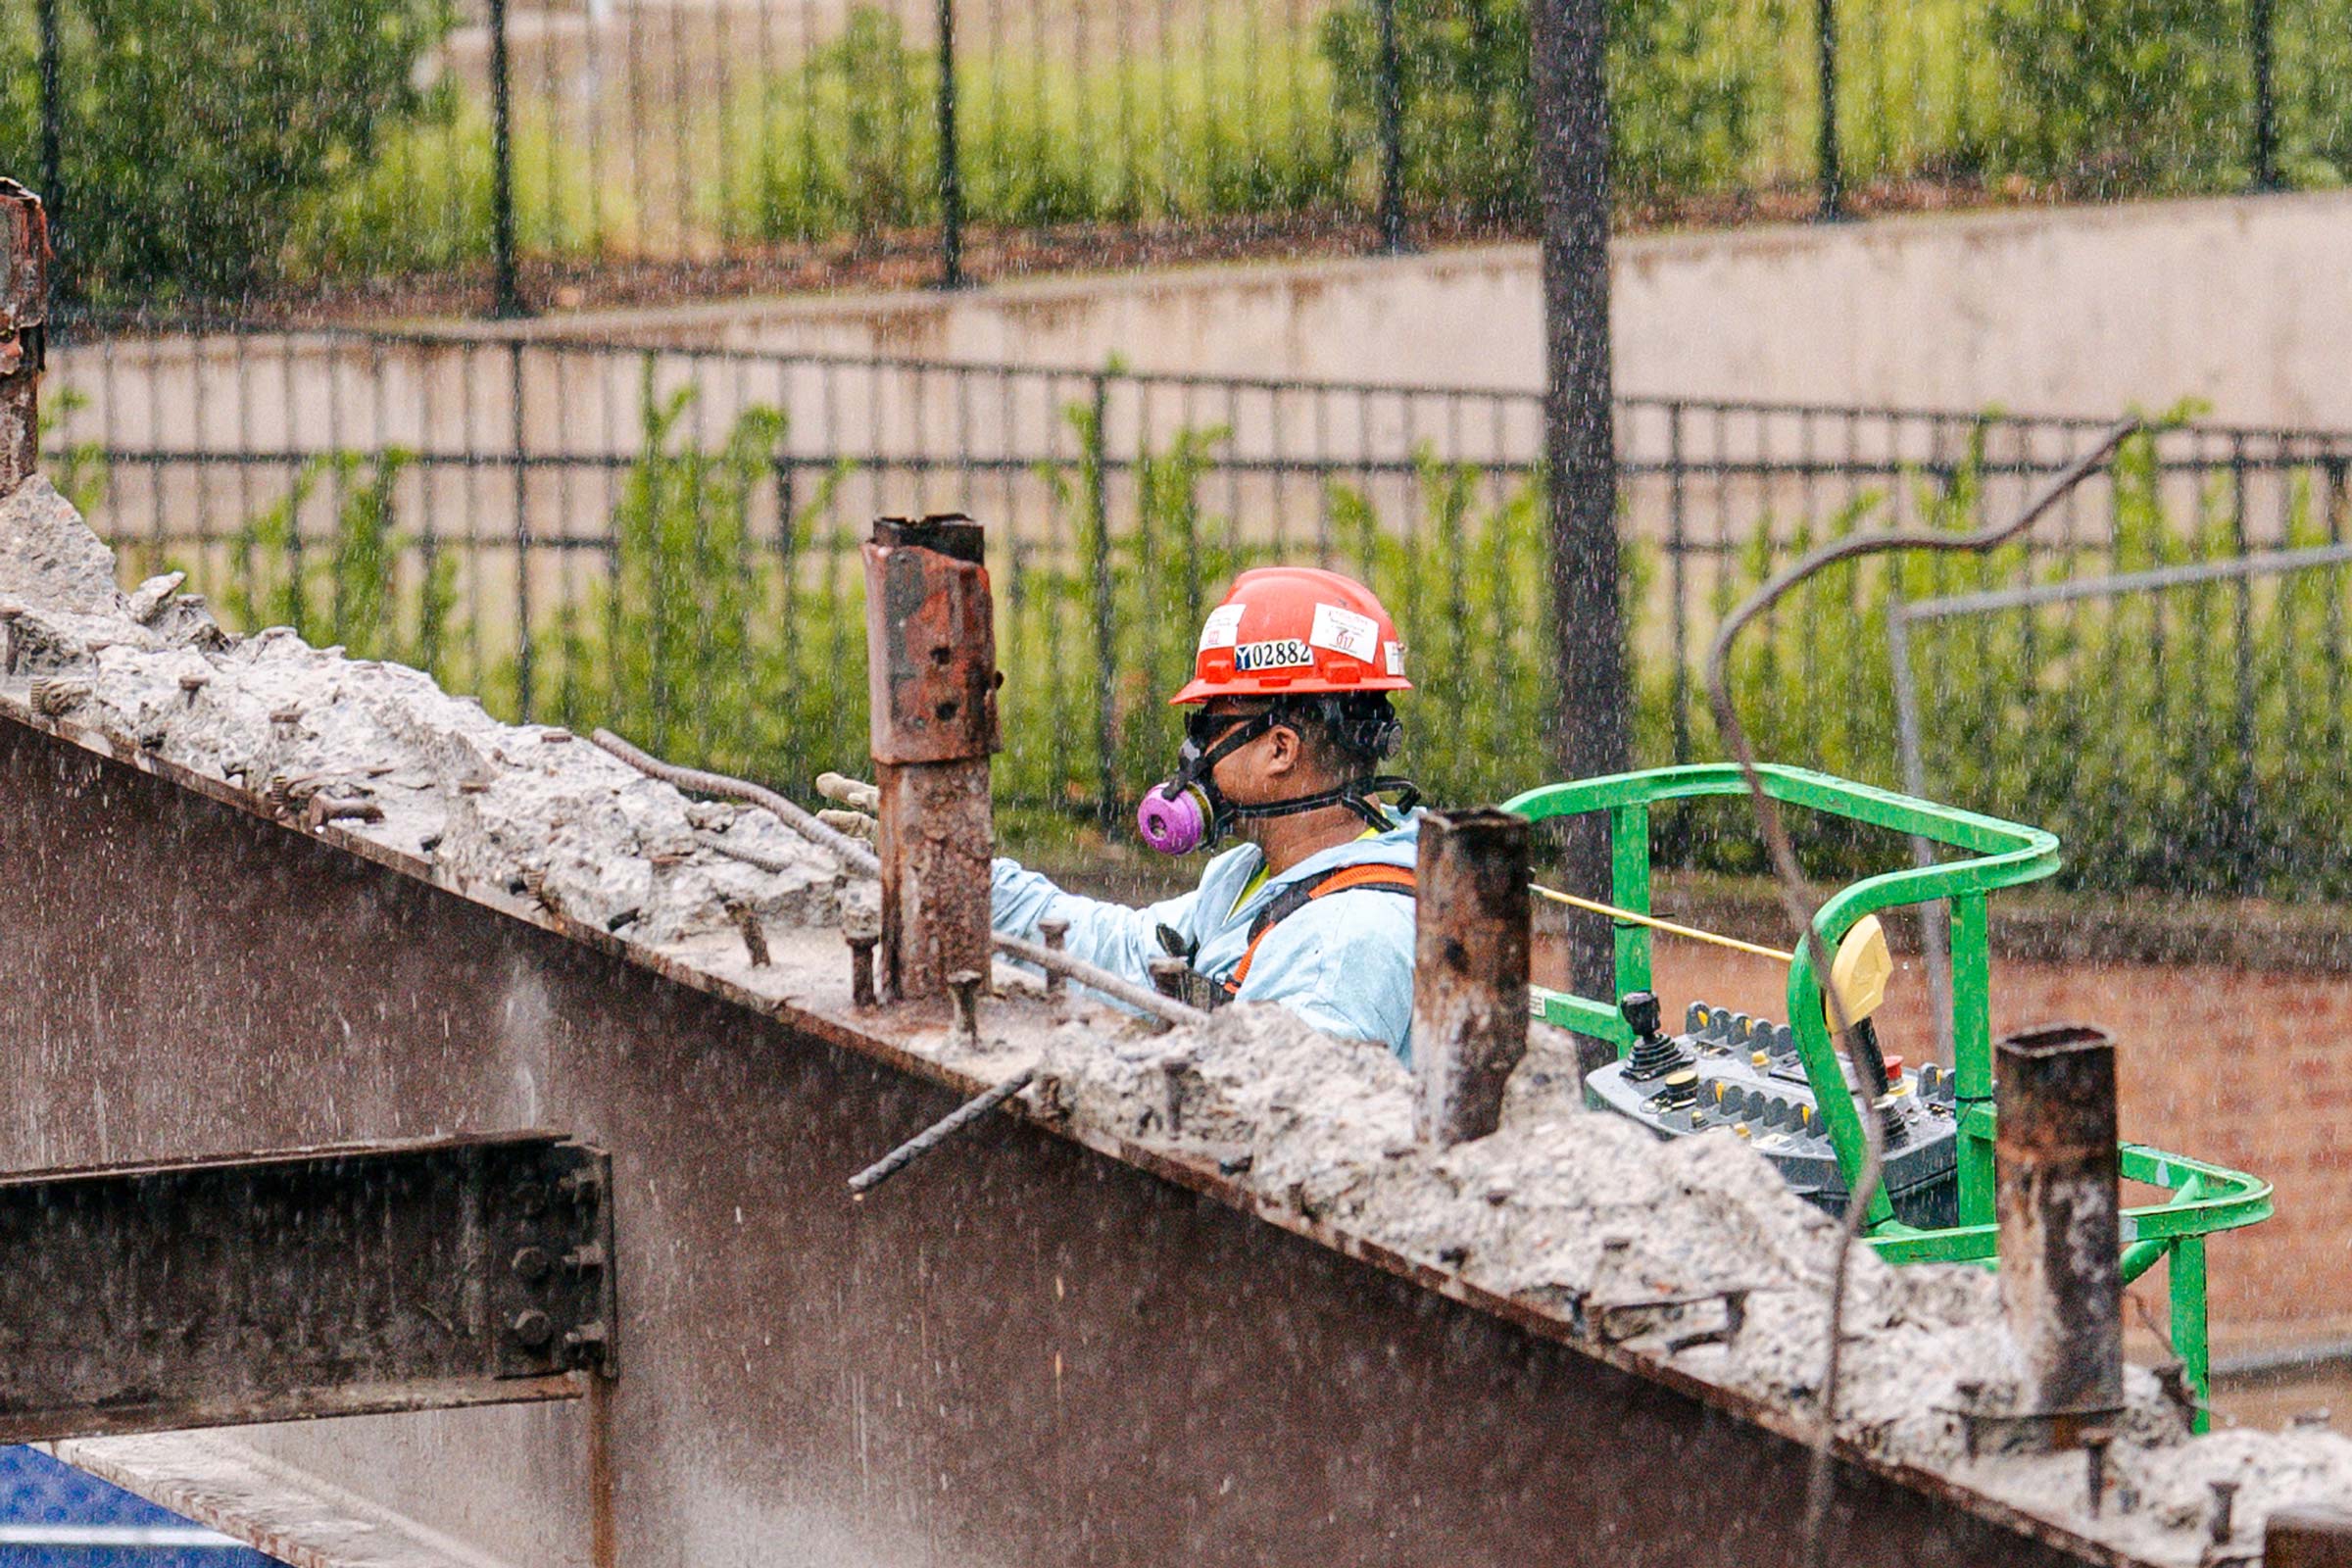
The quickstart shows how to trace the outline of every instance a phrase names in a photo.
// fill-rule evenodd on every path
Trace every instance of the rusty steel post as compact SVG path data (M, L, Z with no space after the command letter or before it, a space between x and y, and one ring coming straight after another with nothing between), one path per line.
M37 381L45 360L49 248L45 209L40 198L12 179L0 178L0 497L5 497L39 468Z
M1419 841L1413 1030L1417 1137L1446 1147L1486 1136L1498 1125L1504 1086L1527 1048L1531 931L1529 821L1513 813L1488 808L1424 814Z
M2123 1406L2122 1294L2115 1050L2111 1038L2093 1026L2059 1024L2015 1033L1997 1044L1996 1198L2000 1285L2005 1318L2026 1374L2020 1406L2025 1413L2055 1418L2048 1431L2057 1446L2074 1446L2096 1433L2096 1419Z
M2352 1514L2335 1508L2316 1506L2295 1506L2275 1510L2266 1521L2263 1562L2266 1568L2352 1568Z
M990 860L993 845L988 758L999 749L993 612L980 524L958 515L878 519L863 552L866 582L871 751L880 794L877 840L882 889L882 994L890 1002L942 995L956 970L990 971Z

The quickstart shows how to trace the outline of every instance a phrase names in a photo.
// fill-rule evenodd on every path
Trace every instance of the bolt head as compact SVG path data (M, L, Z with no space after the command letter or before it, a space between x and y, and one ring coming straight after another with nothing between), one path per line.
M527 1350L541 1350L553 1342L555 1331L553 1321L546 1312L533 1308L518 1313L511 1320L510 1329L516 1342Z
M514 1277L526 1283L534 1284L546 1278L552 1271L554 1262L547 1250L538 1247L523 1247L515 1251L511 1261L511 1271Z

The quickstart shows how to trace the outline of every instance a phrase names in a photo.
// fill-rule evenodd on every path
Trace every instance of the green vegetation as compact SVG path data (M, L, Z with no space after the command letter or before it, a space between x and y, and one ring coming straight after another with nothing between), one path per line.
M180 306L271 284L480 266L491 249L491 152L486 106L433 58L452 18L448 0L66 0L64 134L70 275L100 304ZM1019 10L963 31L956 77L965 211L975 224L1014 226L1369 213L1380 186L1378 0L1334 0L1282 13L1229 6L1101 24L1086 40L1040 35ZM1839 125L1848 179L1924 177L2022 184L2091 199L2240 188L2250 168L2249 0L1852 0L1840 6ZM803 58L720 77L728 89L673 103L617 54L612 97L557 100L529 73L517 80L514 164L518 242L525 256L557 259L907 233L938 221L937 53L888 10L866 2ZM1818 111L1813 7L1794 0L1611 0L1609 68L1617 197L1643 210L1726 202L1813 179ZM1396 0L1406 192L1414 212L1522 227L1535 216L1527 0ZM2278 167L2297 185L2336 184L2352 165L2352 0L2293 0L2277 8ZM0 163L36 170L38 75L31 4L0 9Z
M447 31L453 16L441 0L75 0L62 7L59 121L67 275L86 298L110 304L151 304L234 297L273 276L285 229L306 203L369 169L389 132L432 111L433 98L414 85L419 62ZM39 168L38 47L32 5L0 10L0 164L28 180Z
M1300 37L1276 35L1257 42L1254 54L1196 44L1147 58L1106 59L1083 74L1068 59L961 54L957 72L959 148L967 217L974 222L1019 226L1281 212L1333 206L1342 198L1342 168L1328 69ZM745 89L727 120L719 150L734 176L701 182L722 234L767 241L872 235L938 221L937 57L907 41L896 16L860 5L840 37L816 50L800 71L778 74Z
M467 103L453 112L405 123L383 141L380 155L358 173L305 203L291 220L278 265L297 281L420 271L488 264L494 252L492 130L481 109ZM635 224L635 211L622 188L593 185L584 150L532 117L515 125L513 152L517 245L525 254L579 256L624 241Z
M315 644L341 644L352 657L405 662L440 676L447 676L457 560L453 556L419 551L419 540L397 530L395 499L401 477L415 463L415 454L395 448L367 459L348 452L312 460L297 472L285 495L247 520L229 543L230 573L219 596L220 611L232 625L288 625ZM309 549L296 524L323 481L331 487L332 528L321 553Z
M2156 888L2194 894L2340 899L2352 893L2352 863L2335 805L2352 779L2344 744L2352 704L2342 672L2352 569L2325 568L2240 586L2232 583L1914 624L1914 672L1923 700L1923 755L1932 797L2051 828L2067 849L2061 885L2106 890ZM1807 583L1739 648L1732 672L1739 708L1758 753L1886 785L1900 782L1885 622L1889 602L2231 557L2239 552L2230 476L2217 471L2186 509L2163 491L2154 438L2130 441L2116 464L2111 541L2029 559L2019 546L1983 558L1874 559L1832 568ZM1754 547L1717 603L1726 606L1793 555L1828 538L1874 526L1890 497L1875 493L1815 528L1800 521L1780 551ZM1945 487L1915 480L1921 516L1956 531L1984 526L1980 448ZM2329 523L2309 469L2291 482L2281 549L2329 544ZM1885 846L1813 823L1809 851L1824 875L1885 864ZM1723 869L1762 869L1752 850L1729 838L1700 858ZM1703 712L1693 722L1693 755L1721 753ZM1651 706L1663 672L1646 671Z
M1925 756L1935 798L2049 826L2067 846L2067 885L2290 897L2352 897L2352 863L2334 805L2352 786L2352 684L2345 650L2352 571L2333 568L2250 586L2224 585L1915 627L1915 672L1927 700ZM800 467L788 528L774 528L782 415L754 407L707 449L690 442L692 390L659 400L648 385L640 449L617 493L603 568L542 609L531 630L538 715L581 728L608 723L658 751L802 790L818 769L858 769L864 755L862 569L835 497L849 467ZM998 800L1030 836L1064 837L1101 811L1104 787L1127 799L1165 769L1178 734L1163 699L1188 673L1200 615L1240 569L1316 554L1247 530L1204 499L1222 491L1223 428L1185 428L1131 462L1106 463L1091 404L1065 410L1078 456L1039 473L1056 514L995 557L1000 661L1009 672ZM1438 801L1494 800L1546 777L1552 656L1542 492L1532 480L1507 482L1424 455L1410 484L1383 495L1335 482L1324 496L1329 562L1368 579L1396 615L1411 648L1406 765ZM490 545L465 556L401 524L402 482L418 474L408 453L317 460L225 545L187 564L235 624L291 623L314 641L421 665L511 716L516 709L511 556ZM1864 561L1825 572L1740 642L1732 668L1736 699L1760 754L1881 784L1899 782L1885 629L1888 604L1995 585L2233 555L2236 499L2222 468L2191 499L2161 487L2155 441L2141 436L2119 459L2108 538L2078 553ZM1700 630L1778 565L1824 539L1881 526L1896 496L1881 489L1819 518L1763 519L1709 607L1692 607ZM1661 862L1740 873L1760 868L1752 832L1739 809L1711 804L1662 815ZM1980 447L1946 480L1908 476L1912 515L1954 531L1982 526L1987 510ZM1842 877L1888 863L1888 844L1818 819L1797 818L1804 855L1819 875ZM1671 761L1676 672L1653 658L1638 670L1637 757ZM2287 547L2328 542L2329 492L2305 472L2285 492ZM1626 601L1655 616L1653 552L1628 549ZM1693 675L1690 755L1721 754Z

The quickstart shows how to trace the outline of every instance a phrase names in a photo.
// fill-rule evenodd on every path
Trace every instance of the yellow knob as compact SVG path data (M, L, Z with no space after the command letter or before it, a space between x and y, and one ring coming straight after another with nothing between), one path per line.
M1751 1063L1758 1067L1766 1067L1769 1062L1769 1052L1760 1050L1751 1053Z
M1743 1139L1751 1137L1749 1125L1744 1122L1735 1123L1734 1129L1737 1135Z

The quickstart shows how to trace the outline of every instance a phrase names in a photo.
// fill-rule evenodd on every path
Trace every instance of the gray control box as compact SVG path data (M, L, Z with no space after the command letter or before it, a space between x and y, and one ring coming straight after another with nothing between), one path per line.
M1842 1213L1848 1195L1790 1028L1738 1011L1695 1003L1688 1008L1685 1031L1674 1037L1676 1061L1637 1077L1633 1058L1621 1058L1587 1076L1588 1102L1635 1120L1664 1138L1699 1136L1744 1137L1778 1168L1796 1193L1832 1213ZM1885 1180L1897 1218L1916 1227L1939 1227L1957 1224L1955 1090L1948 1070L1930 1065L1901 1072L1889 1088L1901 1130L1886 1149ZM1839 1058L1850 1083L1854 1068Z

